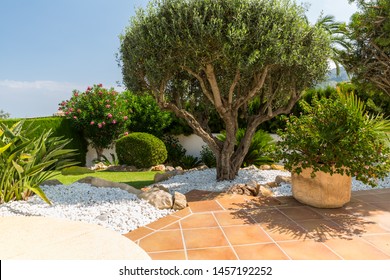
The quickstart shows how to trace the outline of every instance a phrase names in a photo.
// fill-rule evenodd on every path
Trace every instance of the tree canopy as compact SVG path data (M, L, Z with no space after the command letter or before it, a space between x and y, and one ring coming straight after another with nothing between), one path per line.
M343 63L349 73L353 74L354 80L364 85L370 85L390 95L390 1L386 0L372 0L368 1L360 0L356 0L360 10L353 15L349 24L350 38L352 43L352 47L351 51L347 51L342 54Z
M318 25L310 25L306 19L303 8L290 1L281 0L162 0L151 2L147 9L139 9L121 38L120 59L122 66L124 84L133 91L147 91L154 95L161 108L171 110L178 116L185 119L191 127L209 146L216 156L217 162L217 179L234 179L248 150L251 138L260 124L282 113L288 113L299 98L303 90L318 83L325 75L328 69L327 60L330 54L330 42L328 33ZM222 142L212 135L208 125L208 114L215 111L225 125L226 140ZM246 114L247 120L246 132L238 148L234 149L236 133L238 129L238 118ZM246 107L253 99L259 105L247 115Z

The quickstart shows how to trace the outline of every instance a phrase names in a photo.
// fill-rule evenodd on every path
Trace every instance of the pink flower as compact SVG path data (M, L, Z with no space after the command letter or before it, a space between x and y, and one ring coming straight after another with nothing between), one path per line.
M66 111L65 114L68 115L69 115L69 111Z
M110 103L110 99L109 101L107 98L106 103Z
M128 120L128 117L126 116L123 117L124 120Z
M103 121L102 124L103 126L107 124Z
M102 124L100 123L98 123L98 127L101 128L102 128Z
M77 119L77 116L73 116L74 119Z
M112 118L113 117L112 114L109 113L107 116L108 118Z
M104 86L100 83L99 85L98 83L98 87L102 87Z
M90 87L88 87L87 90L88 91L92 90L92 88Z
M100 91L99 94L100 95L104 94Z
M94 125L95 123L96 122L92 121L91 120L90 125Z
M69 108L69 111L72 112L75 110L73 108Z
M112 106L108 104L104 107L109 108Z
M78 97L79 94L76 92L74 94L75 97Z
M114 119L112 122L112 124L116 124L118 122Z
M127 132L125 132L124 135L126 136L130 133Z

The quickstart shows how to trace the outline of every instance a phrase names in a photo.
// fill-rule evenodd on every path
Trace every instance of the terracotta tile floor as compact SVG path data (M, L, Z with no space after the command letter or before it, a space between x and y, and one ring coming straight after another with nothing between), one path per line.
M136 230L124 235L134 241L150 255L152 259L159 260L259 260L263 259L272 260L335 260L339 259L354 260L365 260L390 259L390 189L373 189L375 190L353 192L351 202L342 208L336 209L318 209L301 204L291 197L267 198L220 194L201 191L192 191L186 195L189 202L189 207Z

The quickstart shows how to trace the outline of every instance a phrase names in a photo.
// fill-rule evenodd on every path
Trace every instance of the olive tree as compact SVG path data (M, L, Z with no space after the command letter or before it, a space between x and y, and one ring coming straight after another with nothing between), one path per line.
M184 118L193 131L205 141L216 156L217 166L217 180L229 180L234 179L249 148L251 140L258 126L278 115L288 113L301 96L303 90L317 83L325 76L328 67L327 60L330 54L330 42L328 33L319 26L309 24L305 18L304 9L290 1L276 0L163 0L150 3L147 9L139 9L122 36L119 59L122 67L124 85L133 91L146 91L153 95L161 108L172 111L179 117ZM226 136L224 141L218 140L211 132L208 125L208 114L215 112L224 124ZM246 116L245 134L236 148L236 133L239 128L238 121L241 116ZM256 106L252 105L249 114L246 106L255 102Z

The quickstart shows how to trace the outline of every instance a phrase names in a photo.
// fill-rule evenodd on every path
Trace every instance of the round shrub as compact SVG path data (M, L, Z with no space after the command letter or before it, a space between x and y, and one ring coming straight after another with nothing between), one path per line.
M120 164L134 165L138 168L146 168L163 163L167 160L167 150L164 142L151 134L138 132L139 133L132 133L117 140L116 145L116 151L118 159Z

